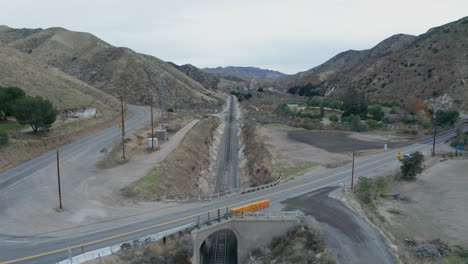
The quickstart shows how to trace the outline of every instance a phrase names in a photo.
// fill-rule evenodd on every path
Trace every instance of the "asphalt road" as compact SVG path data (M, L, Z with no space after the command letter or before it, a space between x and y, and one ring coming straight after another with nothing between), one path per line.
M13 186L21 182L31 176L36 171L46 167L56 162L56 151L54 150L46 153L17 167L0 174L0 192ZM117 126L113 126L95 134L69 144L59 148L61 159L67 159L65 158L89 146L98 144L103 146L107 145L106 143L121 135L121 130L119 130ZM140 126L146 121L150 120L150 111L140 106L128 105L128 110L134 113L133 117L125 122L125 130L128 131Z
M186 224L195 222L198 215L204 216L209 212L215 212L219 208L230 208L262 199L270 199L272 205L277 205L286 199L298 196L323 187L335 185L341 182L348 183L351 176L351 164L333 169L309 174L291 181L266 189L255 192L205 203L193 203L188 210L186 205L180 210L173 210L169 213L157 217L144 220L136 221L130 217L126 218L126 223L117 228L103 229L99 231L84 234L77 228L75 236L61 237L29 237L19 238L13 243L5 243L0 240L0 264L15 263L22 263L47 264L54 263L68 258L68 247L74 255L137 238ZM399 163L396 157L396 152L409 153L415 151L429 151L432 147L432 137L418 143L395 150L357 159L355 167L355 177L363 175L385 166L395 166ZM442 143L454 135L455 131L448 131L438 136L437 143Z

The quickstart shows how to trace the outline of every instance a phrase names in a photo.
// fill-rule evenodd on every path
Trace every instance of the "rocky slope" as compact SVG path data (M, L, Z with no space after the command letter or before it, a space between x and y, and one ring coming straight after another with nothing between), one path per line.
M0 40L3 44L16 49L51 66L55 67L72 76L109 94L117 96L123 95L130 103L147 103L152 98L159 99L159 86L161 78L165 80L166 86L165 98L168 105L172 105L177 98L177 106L204 109L216 107L223 101L216 93L205 88L201 84L190 78L167 63L152 56L141 54L127 48L115 47L88 33L70 31L62 28L36 29L14 29L4 27L0 28Z
M415 38L407 35L396 35L367 51L341 53L324 64L308 71L297 74L288 79L279 82L282 87L288 87L310 83L319 85L318 89L327 95L340 95L346 90L352 88L364 91L371 97L382 98L402 98L409 97L420 98L427 101L437 107L453 107L462 109L468 107L468 16L459 20L433 29Z
M203 68L202 70L209 73L223 77L236 77L245 81L266 82L272 82L279 77L286 76L285 74L280 72L266 69L262 69L254 67L241 67L230 66L226 67L208 68Z

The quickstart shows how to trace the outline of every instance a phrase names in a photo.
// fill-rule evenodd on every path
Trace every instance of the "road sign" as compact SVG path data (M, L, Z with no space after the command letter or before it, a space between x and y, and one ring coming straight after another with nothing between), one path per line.
M397 154L397 159L401 159L402 152L401 154L401 152L397 152L396 156Z
M137 120L142 120L142 118L140 117L138 117Z
M122 125L120 123L118 126L119 131L120 130L122 130Z

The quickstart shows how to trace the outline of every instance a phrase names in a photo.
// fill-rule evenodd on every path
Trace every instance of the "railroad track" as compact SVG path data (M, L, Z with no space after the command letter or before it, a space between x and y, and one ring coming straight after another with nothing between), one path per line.
M237 167L238 151L236 115L235 106L234 108L235 101L235 97L231 95L230 99L228 113L225 120L226 126L223 135L221 147L219 154L218 161L218 166L216 178L216 184L215 188L214 193L219 193L238 188Z
M208 264L233 264L237 263L235 256L232 256L232 242L230 241L231 237L228 229L224 229L216 232L216 236L213 241L211 253L208 259Z

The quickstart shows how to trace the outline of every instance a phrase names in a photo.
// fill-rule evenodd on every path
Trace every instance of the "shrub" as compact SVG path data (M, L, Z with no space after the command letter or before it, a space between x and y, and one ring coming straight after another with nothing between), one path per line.
M357 196L363 203L368 204L372 202L372 198L371 194L373 190L373 179L371 178L363 177L359 177L357 186L356 190Z
M337 115L331 115L329 118L330 121L334 122L338 122L339 120Z
M366 120L366 124L371 128L376 128L380 127L379 123L375 120L369 119L371 120Z
M2 131L0 131L0 145L4 145L8 144L9 140L8 134L6 132Z
M422 171L422 164L424 160L424 155L420 152L418 151L413 153L408 156L403 157L400 161L402 164L400 168L401 168L402 175L401 178L405 180L411 180L415 178L417 174L421 173Z

